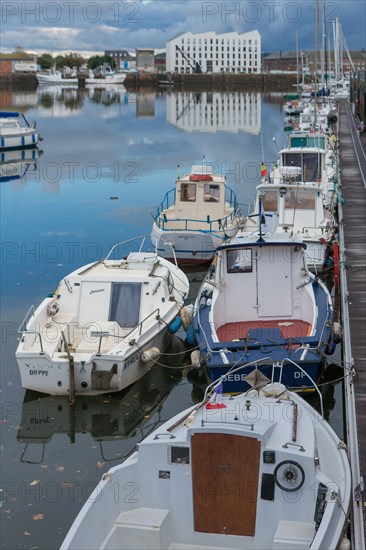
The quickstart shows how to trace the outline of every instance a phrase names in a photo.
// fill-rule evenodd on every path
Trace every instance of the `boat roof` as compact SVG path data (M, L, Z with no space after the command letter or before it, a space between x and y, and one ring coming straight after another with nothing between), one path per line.
M0 118L16 118L20 116L20 113L18 112L0 112Z
M239 231L236 236L220 245L216 250L232 249L244 247L266 246L299 246L306 249L307 247L302 238L298 233L291 234L289 233L273 233L266 231L263 228L261 236L259 230L252 232Z
M203 165L193 165L190 173L185 174L181 177L178 178L177 182L213 182L218 184L227 182L224 175L213 173L213 167L209 165L201 164Z
M258 190L279 190L282 188L286 188L286 190L289 188L294 188L301 191L302 189L312 190L315 192L322 191L322 185L317 182L289 182L285 182L271 183L264 183L260 184L255 188Z

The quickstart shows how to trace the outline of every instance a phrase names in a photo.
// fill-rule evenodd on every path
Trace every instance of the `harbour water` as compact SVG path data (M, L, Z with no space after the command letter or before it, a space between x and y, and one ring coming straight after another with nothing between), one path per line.
M30 121L35 120L44 139L38 149L22 160L4 156L1 160L1 225L2 247L1 280L2 289L1 422L1 544L3 548L58 548L73 520L104 472L125 458L149 431L201 398L205 380L188 372L189 355L178 337L156 368L134 386L117 395L78 399L74 407L65 399L26 392L22 389L14 355L18 340L16 331L30 305L38 305L45 296L56 289L61 278L78 267L105 256L114 243L136 236L150 233L154 211L166 192L173 187L179 165L183 174L194 164L211 163L216 170L227 175L229 185L236 193L244 215L253 199L263 160L267 165L276 160L277 153L272 137L280 148L287 141L283 126L282 97L254 93L128 92L64 90L54 89L25 94L16 92L9 98L9 110L22 110ZM325 407L330 423L343 438L343 408L340 382L328 383L342 377L342 371L331 364L324 387ZM204 272L199 271L189 273L192 301ZM134 485L126 484L124 498L133 498ZM339 349L335 359L340 360Z

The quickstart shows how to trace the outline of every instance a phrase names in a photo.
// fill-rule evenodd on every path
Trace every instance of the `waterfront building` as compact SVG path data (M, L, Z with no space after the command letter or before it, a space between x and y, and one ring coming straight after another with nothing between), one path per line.
M166 65L167 71L178 73L192 73L196 72L209 73L261 73L261 37L258 30L245 33L230 32L217 35L215 31L196 34L189 32L179 34L166 43Z
M104 53L105 56L109 56L114 60L117 70L125 70L134 69L136 64L135 59L127 50L106 50Z

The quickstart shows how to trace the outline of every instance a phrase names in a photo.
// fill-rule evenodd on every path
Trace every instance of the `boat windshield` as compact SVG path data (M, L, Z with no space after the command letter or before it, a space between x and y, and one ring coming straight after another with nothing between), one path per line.
M204 202L219 202L220 198L220 189L219 185L206 183L204 186Z
M321 155L315 152L303 153L283 153L283 166L292 166L301 167L302 171L302 181L306 181L311 182L316 181L320 181L321 177Z
M314 210L315 208L315 194L313 190L309 189L299 189L288 191L285 196L285 209L289 209Z
M272 191L268 191L262 192L265 194L261 194L263 210L266 212L277 212L278 204L278 191L276 191L270 190Z
M109 321L115 321L123 328L133 328L138 325L140 313L141 283L129 283L113 283L111 295Z

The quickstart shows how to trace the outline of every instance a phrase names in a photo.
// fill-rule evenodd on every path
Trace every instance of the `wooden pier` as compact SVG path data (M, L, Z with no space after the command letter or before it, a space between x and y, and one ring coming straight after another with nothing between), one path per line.
M353 520L360 525L353 524L353 549L365 548L366 499L362 481L366 481L366 166L365 139L360 139L350 105L346 99L339 103L338 126L339 148L341 176L341 191L344 201L340 206L340 225L341 263L345 275L343 282L342 294L344 337L344 359L347 372L351 374L345 378L345 404L347 421L348 445L353 477L354 490L353 501Z

